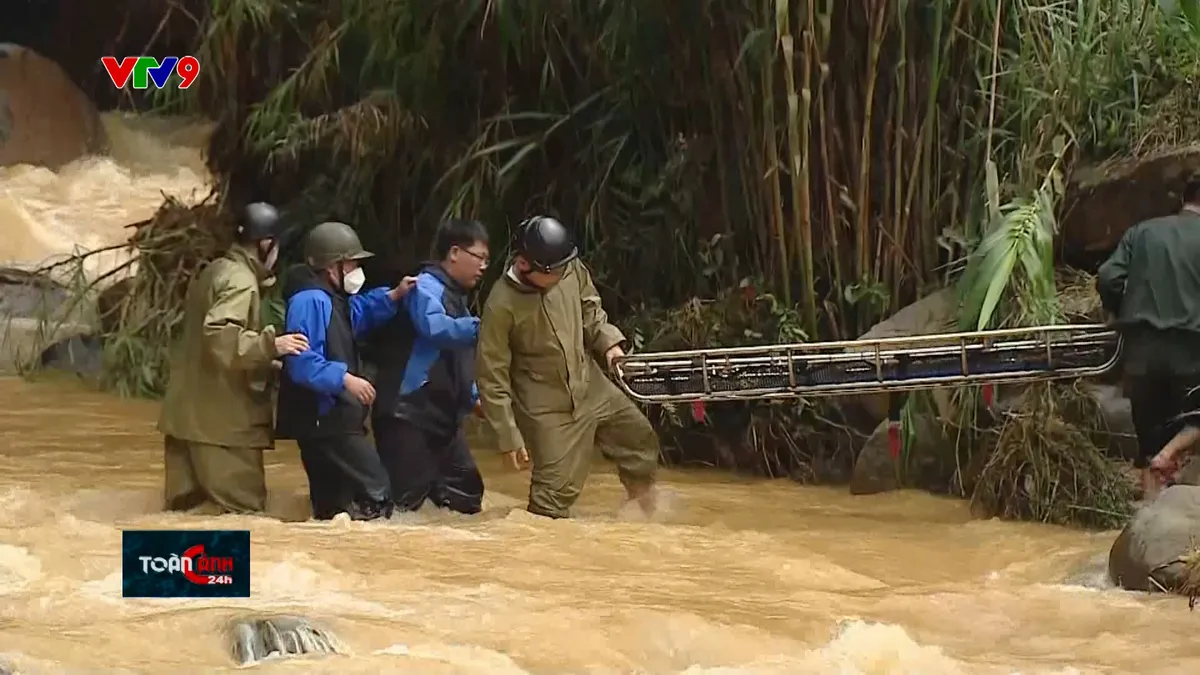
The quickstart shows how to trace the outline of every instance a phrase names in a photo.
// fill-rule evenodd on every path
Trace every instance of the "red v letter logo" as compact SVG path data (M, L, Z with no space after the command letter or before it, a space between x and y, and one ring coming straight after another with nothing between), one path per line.
M101 58L101 62L114 86L118 89L124 88L132 74L139 57L130 56L124 57L119 63L114 56L105 56Z

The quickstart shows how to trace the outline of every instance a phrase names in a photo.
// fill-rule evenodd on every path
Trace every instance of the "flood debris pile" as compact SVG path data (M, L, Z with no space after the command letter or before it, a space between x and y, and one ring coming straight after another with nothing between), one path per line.
M1076 384L1047 383L1034 385L1024 392L1019 403L1001 415L995 426L981 434L980 469L970 498L983 514L1057 524L1076 524L1103 529L1119 528L1132 515L1136 489L1120 459L1109 455L1105 447L1096 442L1095 431L1105 429L1107 424L1095 399Z
M971 409L959 410L958 425L969 429L969 434L958 434L960 455L965 457L966 474L961 481L978 514L1058 524L1077 524L1104 530L1122 526L1131 515L1136 492L1125 462L1135 451L1131 413L1116 381L1118 372L1102 380L1085 382L1052 382L1002 388L999 401L989 409L973 399ZM1105 319L1092 274L1070 269L1056 270L1051 314L1037 323L1100 323ZM979 398L968 394L959 401Z
M104 255L114 248L128 248L133 252L128 261L89 281L81 273L72 276L79 281L72 291L76 297L86 298L95 304L97 323L87 343L73 347L89 353L78 358L98 358L101 362L98 384L126 396L158 397L165 389L170 346L180 324L188 284L203 266L227 250L232 242L234 230L230 218L219 209L215 192L191 207L170 196L150 219L130 225L132 232L127 244L91 251L51 267L83 267L91 256ZM54 344L45 348L42 361L58 358L57 353L74 345ZM54 269L39 270L40 275L53 274Z

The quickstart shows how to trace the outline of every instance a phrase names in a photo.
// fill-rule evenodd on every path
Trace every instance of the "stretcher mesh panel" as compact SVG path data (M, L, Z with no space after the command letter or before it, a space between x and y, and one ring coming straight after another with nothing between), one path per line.
M697 396L783 393L808 387L847 384L897 386L913 380L936 378L951 380L968 375L996 375L1000 380L1005 373L1043 372L1050 376L1057 371L1100 368L1114 356L1117 345L1115 340L1055 345L1051 364L1044 345L1015 349L993 350L976 349L968 351L964 370L960 353L910 356L891 356L883 359L878 372L873 358L835 363L810 364L801 357L793 359L792 376L788 373L787 358L782 355L768 362L752 364L729 365L719 358L708 361L708 386L706 390L702 358L696 357L688 365L658 366L652 364L640 372L626 374L625 382L634 394L640 396Z

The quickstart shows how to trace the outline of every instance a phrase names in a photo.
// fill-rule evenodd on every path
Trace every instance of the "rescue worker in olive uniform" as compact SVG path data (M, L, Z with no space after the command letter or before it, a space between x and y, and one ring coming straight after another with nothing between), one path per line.
M479 336L476 377L484 415L510 468L516 469L533 460L528 511L551 518L567 518L586 481L598 445L604 457L615 463L629 499L636 500L648 515L654 508L654 483L658 465L659 441L650 423L607 377L597 358L611 369L613 360L623 355L624 334L609 322L588 270L578 259L578 251L568 230L554 218L539 216L522 222L514 242L515 258L503 277L494 285L485 304Z
M267 495L263 450L273 447L272 431L274 358L300 352L309 347L305 336L296 334L275 335L274 327L261 325L260 287L272 280L282 222L274 206L252 202L240 215L235 243L224 256L210 263L191 283L186 296L181 337L174 346L167 389L158 426L165 437L165 503L167 510L187 510L204 505L221 512L256 513L265 511Z
M1178 213L1138 223L1124 234L1116 249L1098 271L1097 286L1103 305L1115 318L1114 324L1123 336L1124 393L1129 400L1139 449L1134 466L1141 471L1143 491L1153 492L1160 482L1155 473L1169 473L1183 443L1172 443L1168 453L1152 462L1181 428L1179 415L1200 408L1200 395L1188 396L1200 383L1200 177L1194 177L1185 184L1182 209Z
M372 428L381 458L389 473L394 504L403 511L416 511L426 502L467 515L481 512L485 484L468 446L463 429L464 418L477 406L478 396L474 380L475 350L480 320L470 314L467 293L479 283L490 257L487 229L477 221L453 219L440 224L434 243L438 261L426 263L416 278L416 286L403 303L407 309L372 336L378 371L378 397L373 410Z
M392 319L415 280L408 276L394 289L379 287L360 293L366 279L359 262L374 255L364 249L354 229L343 223L326 221L309 232L305 247L306 265L295 270L285 281L284 294L287 304L285 323L287 330L307 336L308 350L284 358L284 376L280 383L277 437L297 440L309 484L313 518L327 520L344 511L355 521L390 517L393 509L388 478L372 441L367 437L366 422L377 392L364 376L358 343L368 332Z

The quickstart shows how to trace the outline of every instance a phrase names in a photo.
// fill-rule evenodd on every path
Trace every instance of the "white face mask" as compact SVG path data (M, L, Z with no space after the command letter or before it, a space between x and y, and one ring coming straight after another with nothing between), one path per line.
M343 289L348 295L353 295L359 292L365 283L365 274L362 268L357 268L349 272L343 273Z

